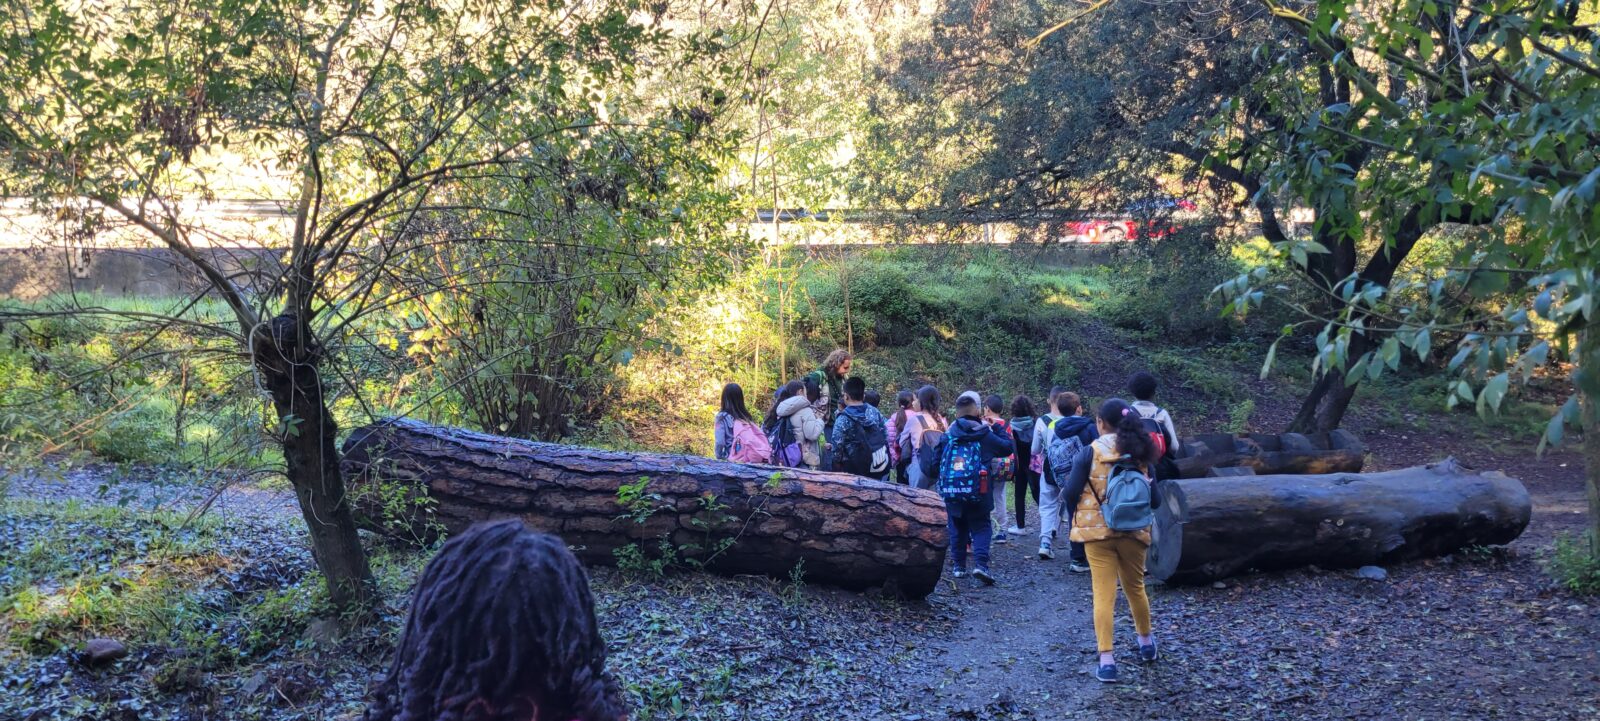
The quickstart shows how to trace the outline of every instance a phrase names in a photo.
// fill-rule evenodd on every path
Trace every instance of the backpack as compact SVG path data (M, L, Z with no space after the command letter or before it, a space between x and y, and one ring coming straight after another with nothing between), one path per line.
M1050 472L1044 475L1045 480L1053 486L1061 486L1064 479L1071 473L1073 461L1081 450L1085 447L1081 437L1076 434L1064 439L1057 436L1054 431L1055 422L1051 422L1046 453Z
M1044 475L1045 456L1054 432L1055 424L1059 419L1052 414L1046 414L1038 418L1036 423L1042 423L1049 419L1046 425L1047 431L1045 448L1033 449L1029 464L1030 471L1035 474ZM1031 445L1031 433L1028 441Z
M1008 483L1015 479L1016 457L1013 453L1005 456L992 459L988 464L990 484ZM1010 425L1006 421L1002 420L996 423L995 428L999 429L1002 434L1008 437L1012 436Z
M841 443L841 453L836 456L840 470L863 476L877 476L888 470L889 464L885 431L882 425L874 426L870 432L857 419L841 413L840 423L847 423Z
M1104 496L1095 495L1100 504L1100 511L1108 528L1114 531L1130 532L1146 529L1154 523L1151 480L1137 467L1124 462L1114 464L1106 482L1106 492Z
M934 478L938 477L941 471L943 455L947 444L946 434L942 431L934 429L920 431L922 440L917 457L917 461L925 477Z
M1159 422L1152 418L1145 418L1141 416L1141 424L1144 430L1151 438L1152 443L1156 450L1155 457L1160 458L1165 458L1170 449L1164 427Z
M939 467L937 489L946 501L980 501L989 494L988 473L981 459L981 443L975 440L962 442L946 443ZM922 448L927 449L926 443Z
M754 423L737 418L733 423L732 442L728 460L741 463L770 463L773 457L772 446L768 439Z
M1176 478L1180 475L1174 456L1175 439L1169 438L1165 426L1158 421L1156 417L1145 417L1140 413L1142 429L1149 435L1156 450L1155 456L1156 460L1151 467L1151 474L1153 478L1160 480ZM1164 410L1158 408L1156 412L1158 418Z
M767 435L769 446L772 450L771 465L794 468L801 466L803 461L803 452L800 444L797 439L790 416L784 416L779 418Z

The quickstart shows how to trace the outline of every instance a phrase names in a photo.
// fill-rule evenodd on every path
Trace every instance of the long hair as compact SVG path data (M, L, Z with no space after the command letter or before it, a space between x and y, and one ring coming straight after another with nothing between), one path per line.
M773 402L769 408L763 421L763 428L769 431L775 427L778 419L777 412L778 406L786 400L799 394L805 390L804 384L796 380L780 386L774 394Z
M721 399L721 411L738 420L753 422L745 403L744 394L741 386L730 382L724 386Z
M606 647L598 628L586 573L559 538L530 531L518 519L478 524L447 542L422 572L394 660L363 721L530 721L536 719L615 721L625 717L619 687L605 672Z
M847 361L852 360L852 355L847 351L843 349L835 349L827 355L822 365L822 369L826 372L827 376L836 379L840 377L838 371L840 367Z
M906 416L908 411L912 406L915 396L910 390L900 390L896 398L898 409L893 416L897 429L905 428Z
M1118 453L1129 457L1139 463L1147 465L1155 461L1155 447L1143 425L1140 415L1127 403L1120 399L1112 398L1102 404L1097 415L1102 422L1115 429L1115 446Z
M940 431L946 427L946 423L940 408L940 397L936 388L931 385L924 385L916 391L916 398L921 412L930 416L937 421Z

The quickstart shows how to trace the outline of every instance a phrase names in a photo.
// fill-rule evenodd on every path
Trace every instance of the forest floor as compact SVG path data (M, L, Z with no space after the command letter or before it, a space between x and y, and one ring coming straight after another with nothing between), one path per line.
M1600 599L1573 596L1556 585L1542 566L1559 534L1580 532L1586 517L1581 458L1565 449L1537 457L1527 436L1502 440L1460 415L1401 407L1377 398L1357 404L1347 424L1368 442L1370 471L1455 457L1470 467L1501 470L1524 481L1536 504L1531 527L1504 549L1470 549L1446 558L1390 566L1387 581L1365 581L1346 571L1308 569L1246 576L1203 587L1152 588L1155 630L1163 658L1148 667L1131 662L1132 636L1124 605L1117 616L1123 683L1102 686L1089 675L1095 661L1088 576L1068 573L1066 559L1038 561L1036 535L995 547L996 587L948 579L924 602L909 603L792 581L594 568L592 581L615 672L623 680L636 719L1047 719L1600 718ZM217 493L217 479L151 468L47 465L0 476L0 719L49 719L358 719L369 686L384 670L407 604L407 590L428 554L373 542L374 565L387 602L378 622L356 632L333 633L292 493L240 481ZM1178 382L1162 391L1182 430L1220 427L1229 412ZM1255 428L1281 428L1294 409L1278 383L1239 380ZM87 666L78 649L95 635L126 641L130 656L105 668ZM1120 391L1122 374L1090 372L1080 379L1084 396L1099 400ZM1140 360L1131 356L1103 364L1123 368Z

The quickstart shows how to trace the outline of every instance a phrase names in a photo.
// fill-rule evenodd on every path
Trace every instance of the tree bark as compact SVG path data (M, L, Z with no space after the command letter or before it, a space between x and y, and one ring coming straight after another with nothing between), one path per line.
M1581 336L1579 344L1579 370L1581 374L1578 386L1582 415L1582 446L1585 463L1586 490L1589 510L1589 546L1592 558L1600 561L1600 376L1600 320L1591 320Z
M364 612L376 597L374 581L346 495L336 441L337 425L326 405L325 389L318 369L320 350L304 340L309 334L292 313L277 316L253 334L254 364L273 400L280 421L279 438L286 465L286 474L293 487L309 532L314 558L325 578L333 605L342 612Z
M1392 563L1447 554L1470 545L1504 545L1518 538L1531 519L1531 499L1521 483L1498 472L1473 473L1449 459L1435 464L1374 474L1278 475L1172 481L1181 487L1187 506L1187 521L1182 530L1182 549L1175 570L1165 580L1177 583L1202 583L1253 570L1267 571L1314 565L1333 569Z
M1217 469L1240 468L1249 469L1256 474L1316 474L1360 472L1365 462L1365 448L1358 438L1347 431L1337 430L1331 433L1297 434L1209 434L1183 439L1180 449L1182 456L1175 459L1180 478L1202 478L1215 473Z
M1360 382L1345 385L1343 370L1328 368L1315 384L1287 429L1291 433L1309 434L1329 432L1338 429ZM1350 339L1347 355L1348 362L1353 363L1372 348L1364 333L1353 333Z
M733 463L689 456L609 451L510 439L397 418L356 429L345 443L345 471L352 480L359 521L366 527L400 538L430 540L440 529L455 533L481 520L516 517L539 529L562 537L586 563L615 564L618 552L671 553L677 561L723 574L763 574L783 578L801 563L807 580L855 589L883 586L900 595L919 598L931 593L941 575L948 542L945 508L938 494L848 475ZM396 507L410 510L398 514L385 512ZM425 495L424 504L408 502ZM638 499L624 504L622 495Z

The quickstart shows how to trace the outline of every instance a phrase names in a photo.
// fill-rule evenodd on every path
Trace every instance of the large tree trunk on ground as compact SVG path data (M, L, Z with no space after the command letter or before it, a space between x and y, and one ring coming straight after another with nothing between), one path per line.
M1201 478L1212 474L1218 469L1236 468L1259 474L1321 474L1342 472L1355 473L1362 469L1365 459L1365 448L1358 438L1348 431L1336 430L1331 433L1295 434L1206 434L1181 440L1180 457L1174 459L1182 478Z
M1531 519L1531 499L1521 483L1498 472L1473 473L1450 461L1374 474L1286 475L1177 480L1186 498L1188 517L1182 531L1182 554L1168 580L1180 583L1206 582L1253 570L1265 571L1315 565L1334 569L1392 563L1447 554L1466 546L1507 544L1519 536Z
M345 469L354 484L361 523L392 535L426 536L429 523L455 533L480 520L514 517L561 537L585 563L615 564L619 548L659 555L664 540L679 559L724 574L762 574L784 578L801 563L806 580L850 588L885 586L902 595L919 598L931 592L940 578L948 541L944 504L936 493L846 475L740 464L692 456L618 452L511 439L398 419L356 429L345 444ZM425 488L432 508L408 517L383 519L384 497L367 490L398 483L401 490ZM637 504L619 504L619 489L648 478Z
M346 495L336 441L337 425L328 409L318 365L319 352L304 341L306 329L298 327L293 315L284 315L273 319L266 327L258 329L252 343L255 353L254 363L271 397L280 420L280 441L285 460L287 477L294 489L309 532L314 558L328 585L331 602L342 611L362 611L376 598L373 578Z

